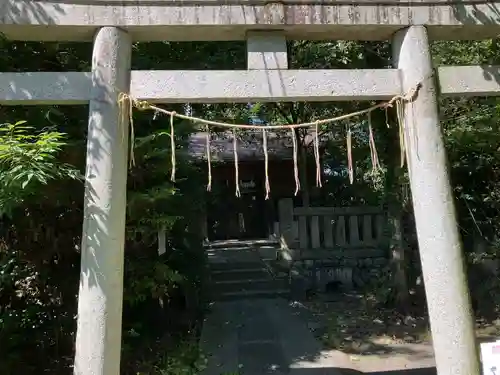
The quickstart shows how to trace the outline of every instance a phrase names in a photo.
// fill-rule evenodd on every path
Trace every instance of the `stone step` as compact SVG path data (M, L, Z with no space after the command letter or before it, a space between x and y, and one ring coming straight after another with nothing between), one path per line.
M218 253L233 252L233 253L237 252L250 251L254 252L257 248L254 246L242 245L240 246L232 246L228 247L226 246L222 247L210 248L205 248L205 252L208 253Z
M208 264L211 266L230 265L235 264L239 268L249 268L245 265L258 264L262 264L262 260L258 256L255 255L251 256L221 257L209 257Z
M288 299L290 295L289 289L280 289L278 290L256 290L250 291L230 292L222 293L215 296L215 300L220 301L229 301L247 299L265 299L270 298L270 299L279 297Z
M230 280L214 282L212 284L212 289L215 294L224 294L226 293L254 291L266 291L273 292L271 291L286 289L287 285L287 281L280 279L274 279L270 277L262 279L242 280Z
M276 259L276 255L280 248L277 246L271 245L273 246L266 246L256 247L252 246L236 247L229 247L211 248L205 249L205 253L209 256L232 256L246 254L254 254L262 256L266 258L272 259Z
M223 270L216 270L211 272L211 278L213 282L222 281L247 280L254 279L262 279L270 276L269 270L265 268L256 266L255 268L250 268L234 269L230 268Z
M234 272L246 270L264 269L265 267L262 261L258 260L237 260L233 261L209 262L209 269L213 272L219 271Z
M278 242L275 240L271 240L264 239L260 240L238 240L218 241L212 242L203 246L207 249L229 249L246 248L244 247L251 248L257 248L263 246L278 246Z
M224 248L220 249L209 249L205 250L205 254L206 253L208 257L221 257L250 256L258 256L259 253L253 248L227 249Z
M256 248L254 247L249 246L246 246L242 247L229 247L211 248L207 248L203 250L208 254L227 254L250 253L256 253Z

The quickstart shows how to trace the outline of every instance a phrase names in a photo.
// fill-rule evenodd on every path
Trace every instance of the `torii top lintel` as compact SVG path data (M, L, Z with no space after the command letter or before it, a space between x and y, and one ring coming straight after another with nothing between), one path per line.
M387 40L398 30L410 25L426 25L431 39L480 39L497 37L500 30L500 1L476 0L285 0L278 1L258 0L69 0L0 0L0 32L10 39L32 41L91 41L97 29L103 26L117 26L128 30L135 41L159 41L164 40L181 41L244 40L248 30L281 30L291 39Z

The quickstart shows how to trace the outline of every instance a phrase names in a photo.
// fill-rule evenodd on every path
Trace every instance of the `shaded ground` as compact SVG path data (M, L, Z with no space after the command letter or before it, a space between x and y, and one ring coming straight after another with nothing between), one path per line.
M323 351L332 353L339 352L349 357L349 364L342 370L342 374L347 375L363 373L369 374L406 375L435 375L434 358L431 338L427 316L422 317L423 313L412 316L406 316L396 313L393 309L381 308L374 297L367 294L353 294L324 296L316 296L313 300L302 303L295 302L294 308L307 324L309 329L323 346ZM500 335L500 321L487 321L483 319L477 319L477 336L479 342L496 340Z
M435 375L433 350L431 344L428 340L426 320L422 318L404 317L396 314L388 309L377 308L375 301L364 295L346 294L329 301L322 298L303 303L296 302L293 307L308 323L308 327L318 341L322 343L323 351L331 354L336 353L344 358L343 375L368 374ZM408 370L419 370L412 372Z
M250 375L301 373L312 373L336 375L341 375L336 368L340 367L336 359L322 354L322 345L308 329L306 322L302 320L286 300L277 298L257 300L254 299L215 303L205 322L201 342L202 350L208 358L208 363L203 375L227 375L231 374Z
M322 339L320 322L323 318L319 314L312 311L310 306L289 302L283 299L267 299L263 300L244 300L214 303L205 323L201 341L202 350L209 359L203 375L242 375L285 374L294 373L298 375L345 375L364 374L434 375L432 348L428 345L413 344L409 346L383 343L374 337L372 344L379 348L383 347L385 351L381 354L380 350L371 354L357 355L334 349L326 348ZM407 369L420 368L420 372L408 372ZM388 370L405 370L392 373ZM349 330L341 334L347 336Z
M292 302L281 299L253 299L213 303L204 325L201 342L201 349L208 357L207 367L202 375L256 375L273 374L282 375L294 372L298 375L346 375L367 374L390 375L435 375L434 357L428 321L424 312L416 309L413 315L402 315L389 308L383 308L372 294L337 293L329 295L316 296L307 302ZM481 341L496 339L500 334L500 321L490 322L478 320L478 336Z
M404 316L395 312L391 309L380 308L375 299L369 295L352 293L332 296L323 296L307 302L296 304L301 307L302 313L309 323L310 328L318 339L324 344L325 348L341 350L346 353L369 355L376 354L381 355L393 352L392 346L406 344L428 344L430 339L427 318L422 316Z

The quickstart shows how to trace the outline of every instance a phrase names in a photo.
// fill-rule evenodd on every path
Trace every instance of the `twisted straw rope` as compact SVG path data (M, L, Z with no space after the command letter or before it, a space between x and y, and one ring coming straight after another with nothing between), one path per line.
M210 145L211 135L207 126L206 133L206 156L207 158L208 176L207 191L211 192L212 180L211 157L211 147Z
M266 200L269 196L270 190L268 171L267 137L266 130L282 130L289 129L292 135L294 170L294 176L296 185L295 196L300 189L300 180L298 175L297 156L298 144L295 129L315 127L314 144L314 152L316 163L316 185L322 187L319 154L319 137L318 126L368 114L369 139L373 170L380 168L378 157L375 146L370 113L378 109L386 109L386 121L388 126L387 109L396 105L400 136L401 166L404 166L407 151L404 138L404 102L413 102L423 82L419 82L404 95L396 95L388 101L376 104L365 109L334 117L303 123L280 125L272 125L266 126L263 132L263 143L265 159L266 189ZM241 196L239 185L239 172L238 161L236 129L256 129L263 130L261 125L239 124L233 124L210 120L182 114L155 106L146 101L138 100L125 93L119 93L118 102L121 113L120 117L122 121L126 121L125 109L128 105L128 114L131 130L130 167L136 165L133 151L135 143L133 116L133 108L140 110L150 110L170 116L170 133L172 153L171 159L172 167L171 180L175 181L176 160L175 151L174 117L200 123L205 124L208 130L209 126L221 127L233 129L233 149L235 161L236 196ZM348 125L347 132L347 152L349 177L351 184L353 181L352 140L351 129ZM207 190L211 190L211 166L209 166L209 179ZM206 144L207 148L210 147L210 136L208 134ZM210 150L207 149L207 159L210 164Z
M319 153L319 133L318 124L316 124L315 127L315 131L313 143L314 143L314 153L316 165L316 186L321 188L322 187L321 174L320 151Z
M353 184L354 178L354 169L352 155L352 137L351 126L347 124L346 148L347 152L348 170L349 180L351 184Z
M170 129L171 149L171 181L175 181L176 165L176 158L175 151L176 147L175 142L174 121L174 118L177 112L173 111L170 115Z
M269 198L270 192L269 171L269 160L267 142L267 133L265 129L262 130L263 136L263 149L265 161L265 190L266 194L265 199L268 200Z
M291 131L293 147L293 154L294 172L294 176L295 180L296 188L294 195L297 196L301 186L300 185L300 181L298 169L298 155L297 151L298 147L297 138L296 139L295 129L292 128Z
M235 131L233 131L233 150L234 154L235 174L235 194L237 198L241 197L241 194L239 186L239 165L238 161L237 142L237 135Z
M405 95L397 95L386 102L379 103L365 109L335 117L318 120L311 122L293 124L279 125L267 125L265 130L280 130L300 128L309 128L318 125L322 125L347 119L369 113L381 108L386 108L391 107L399 101L406 102L412 101L422 84L418 84ZM262 130L262 125L240 124L228 123L209 120L197 117L185 115L172 111L167 110L153 105L146 101L142 101L134 98L125 93L119 93L118 102L129 101L137 110L152 110L182 119L200 123L210 126L221 127L236 129L255 129Z
M371 114L369 112L368 117L369 142L370 149L372 164L372 172L375 172L381 169L377 151L376 148L375 140L373 132Z

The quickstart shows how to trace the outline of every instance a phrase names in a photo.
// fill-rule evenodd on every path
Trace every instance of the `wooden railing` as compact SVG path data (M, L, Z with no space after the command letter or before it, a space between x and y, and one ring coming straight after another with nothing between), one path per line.
M385 240L386 217L382 208L365 206L357 207L294 207L290 200L284 199L280 204L280 221L277 229L286 247L290 249L299 250L302 258L312 258L339 255L350 257L381 256Z

